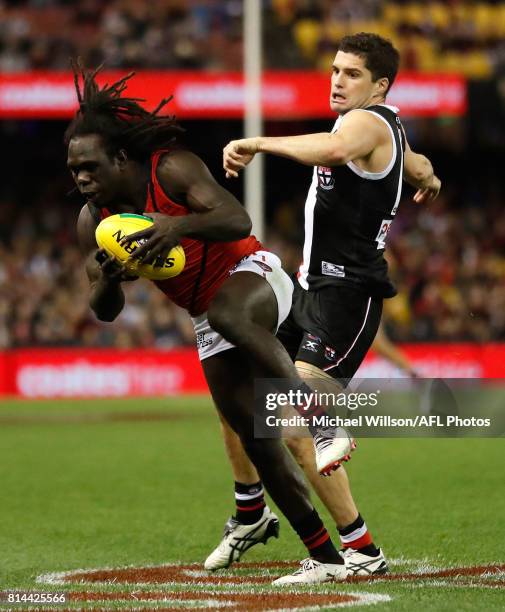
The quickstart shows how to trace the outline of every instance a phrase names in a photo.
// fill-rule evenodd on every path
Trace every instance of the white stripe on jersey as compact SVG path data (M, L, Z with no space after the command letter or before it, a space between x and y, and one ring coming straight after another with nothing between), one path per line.
M397 213L400 202L402 192L403 182L404 153L402 143L402 138L400 133L399 137L400 147L401 152L400 159L400 171L399 180L396 198L394 206L390 214L394 216Z
M308 290L308 277L311 255L313 237L314 217L314 210L316 205L318 180L317 173L317 167L314 167L312 182L306 199L304 216L305 218L305 232L303 252L303 261L299 269L299 275L298 280L303 289Z
M308 290L308 276L310 264L313 237L314 215L315 204L316 206L318 181L317 174L317 165L314 168L312 181L308 193L305 204L304 216L305 222L305 229L303 253L303 260L299 270L298 280L303 289ZM338 116L330 133L334 133L339 126L342 120L342 116Z

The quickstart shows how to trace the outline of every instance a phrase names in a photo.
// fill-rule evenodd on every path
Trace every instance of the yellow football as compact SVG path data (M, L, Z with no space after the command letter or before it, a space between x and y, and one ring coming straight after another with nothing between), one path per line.
M135 214L123 213L110 216L102 220L96 229L95 235L97 244L109 254L125 264L127 269L131 274L154 280L163 280L175 277L183 271L185 264L185 255L183 247L178 245L171 250L166 257L158 257L154 264L145 264L135 260L127 261L143 241L135 241L124 246L120 244L125 237L142 230L153 224L153 220L149 217Z

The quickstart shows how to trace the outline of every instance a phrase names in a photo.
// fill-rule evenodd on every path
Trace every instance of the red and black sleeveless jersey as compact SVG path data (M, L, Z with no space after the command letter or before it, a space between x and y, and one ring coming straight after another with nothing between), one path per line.
M231 269L243 258L263 248L260 242L253 235L240 240L228 242L211 242L190 238L182 238L181 245L184 249L186 257L185 269L176 277L161 281L153 281L170 300L188 311L191 316L198 316L207 310L210 302L221 285L227 277ZM156 171L160 157L168 151L161 150L154 153L151 158L151 174L145 209L145 213L156 212L173 216L180 216L192 213L184 204L174 202L164 190L158 181ZM112 213L103 211L101 217L105 217Z

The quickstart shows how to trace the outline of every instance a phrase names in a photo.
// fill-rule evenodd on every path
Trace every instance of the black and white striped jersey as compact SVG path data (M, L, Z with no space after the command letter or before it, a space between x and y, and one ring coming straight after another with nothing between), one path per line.
M393 145L393 153L390 162L383 172L375 173L363 171L351 161L345 165L333 167L315 167L305 206L305 238L302 264L299 270L298 280L304 289L318 289L325 286L347 284L363 286L372 295L391 297L397 293L388 277L387 264L383 256L387 234L398 209L402 187L403 163L405 143L397 108L385 105L374 105L362 110L372 113L386 123L390 131ZM342 120L340 116L332 131L337 131Z

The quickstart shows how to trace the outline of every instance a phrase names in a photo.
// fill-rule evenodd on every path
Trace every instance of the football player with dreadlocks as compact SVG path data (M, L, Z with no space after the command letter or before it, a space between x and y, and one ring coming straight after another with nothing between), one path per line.
M288 354L273 334L289 313L293 286L276 256L268 251L250 234L251 222L245 210L233 196L216 182L200 158L176 144L181 130L173 117L158 114L170 99L162 100L154 112L148 112L139 104L142 100L122 96L133 73L109 86L99 87L96 79L99 69L89 73L79 64L73 66L79 109L64 135L68 149L67 164L79 191L86 199L77 222L78 239L87 256L86 268L90 284L90 306L101 321L114 321L126 303L121 283L129 279L124 266L98 249L94 236L96 225L107 215L119 213L149 214L155 221L151 227L129 237L130 241L144 239L134 255L149 264L180 243L186 254L186 267L178 277L156 283L169 299L187 310L193 319L202 366L213 398L220 414L238 435L247 454L254 464L267 490L307 548L309 556L303 567L303 582L322 582L347 578L345 566L309 497L303 478L280 439L255 439L253 429L254 377L287 379L310 391L300 378ZM261 500L255 499L253 508L244 497L244 512L260 510L250 539L252 524L248 524L243 539L236 530L237 546L244 551L259 540L278 534L278 519ZM346 453L348 441L335 438L333 450L336 462Z

